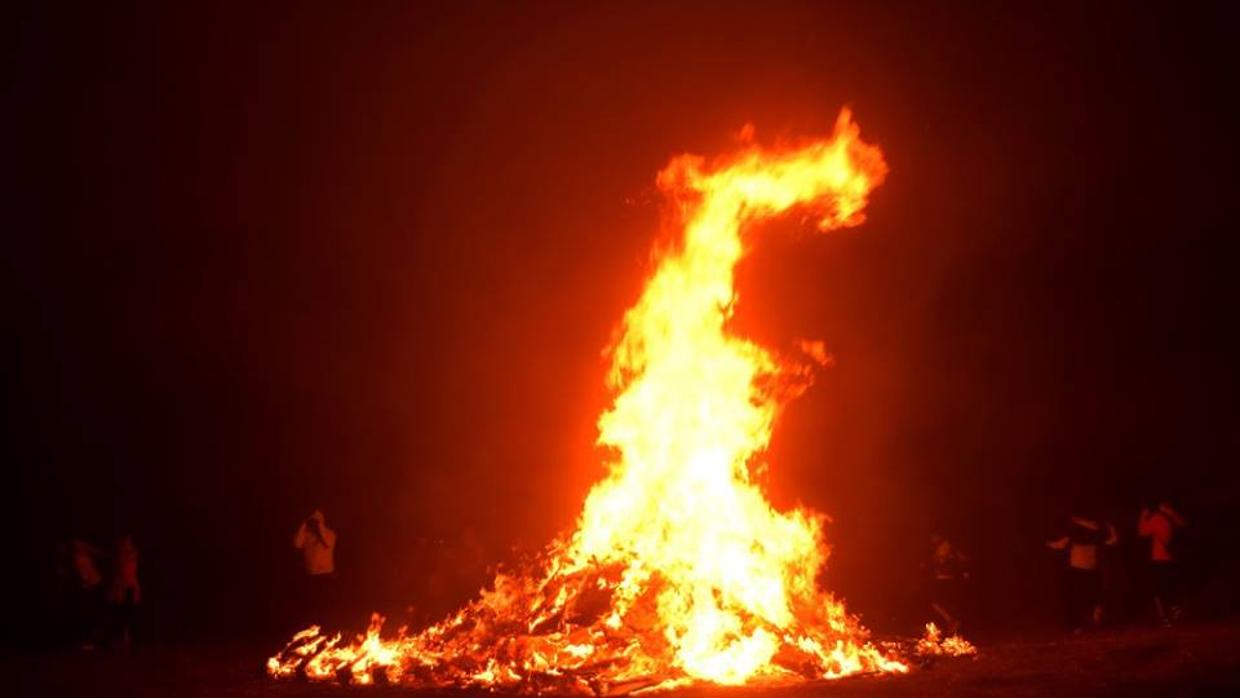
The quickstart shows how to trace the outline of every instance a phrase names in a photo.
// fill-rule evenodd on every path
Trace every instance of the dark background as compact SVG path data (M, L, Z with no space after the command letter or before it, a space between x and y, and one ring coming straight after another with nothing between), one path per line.
M740 124L754 122L760 139L827 132L841 105L852 104L866 140L882 145L892 170L861 228L812 237L792 222L773 224L741 270L737 328L774 347L822 337L838 361L779 423L766 486L779 507L801 502L835 517L828 581L876 626L896 625L930 531L945 531L976 558L981 615L998 628L1046 616L1048 575L1057 561L1041 546L1054 519L1070 506L1100 509L1121 527L1129 557L1141 555L1132 531L1143 496L1168 497L1189 517L1196 588L1214 584L1236 558L1237 506L1236 165L1229 24L1220 9L1137 9L1128 3L1027 5L688 3L624 5L362 3L363 7L217 3L198 8L34 3L5 11L4 121L9 174L2 271L6 324L4 459L16 479L6 490L5 579L17 607L9 638L25 644L48 639L56 541L134 531L143 555L147 635L173 639L285 632L299 562L288 541L299 520L320 505L338 533L342 612L415 605L433 614L465 600L487 575L481 564L535 548L572 523L587 489L602 473L592 423L607 403L601 350L646 275L660 208L652 177L674 153L724 151Z

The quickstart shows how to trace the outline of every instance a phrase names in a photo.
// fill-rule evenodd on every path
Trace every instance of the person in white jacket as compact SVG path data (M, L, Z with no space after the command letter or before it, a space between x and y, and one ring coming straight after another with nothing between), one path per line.
M318 623L324 623L328 615L333 612L331 605L331 591L335 572L334 553L338 535L326 524L322 511L316 509L299 527L293 538L293 546L301 551L306 574L304 604L304 610L309 620Z
M1068 551L1065 581L1065 607L1069 626L1077 633L1088 627L1099 627L1103 621L1105 591L1099 563L1102 556L1102 548L1115 546L1119 540L1117 531L1111 523L1100 518L1079 515L1069 517L1060 537L1046 544L1049 549Z

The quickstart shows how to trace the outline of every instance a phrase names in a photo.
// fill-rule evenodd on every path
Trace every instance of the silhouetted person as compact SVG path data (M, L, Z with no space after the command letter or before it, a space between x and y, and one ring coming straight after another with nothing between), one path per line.
M1179 618L1178 589L1179 568L1174 545L1176 529L1187 525L1186 520L1165 501L1143 508L1138 519L1138 535L1150 538L1150 548L1146 558L1148 583L1158 619L1165 625L1169 625Z
M125 535L117 540L113 558L112 577L107 594L117 640L122 647L130 647L137 608L141 601L141 591L138 573L139 554L131 536Z
M1078 632L1086 626L1099 626L1103 619L1103 589L1099 563L1101 546L1114 546L1118 541L1118 535L1113 525L1107 522L1084 516L1070 516L1061 537L1047 543L1048 547L1057 550L1067 550L1068 554L1064 591L1065 610L1069 626Z
M942 621L947 635L955 635L961 626L965 596L964 585L969 578L968 557L953 546L949 540L938 534L931 534L930 539L930 557L926 564L930 608Z
M99 634L100 598L102 578L96 562L102 555L102 551L84 540L76 539L71 543L71 566L74 582L73 611L76 639L83 650L93 650Z
M335 569L334 562L334 550L337 539L336 533L326 525L323 513L316 509L299 527L293 539L293 546L302 551L306 579L305 596L307 611L318 622L322 622L323 616L329 609L331 587Z
M63 540L56 543L54 560L55 566L56 630L56 637L76 642L77 622L75 605L77 596L78 585L73 563L74 557L74 542L70 540Z

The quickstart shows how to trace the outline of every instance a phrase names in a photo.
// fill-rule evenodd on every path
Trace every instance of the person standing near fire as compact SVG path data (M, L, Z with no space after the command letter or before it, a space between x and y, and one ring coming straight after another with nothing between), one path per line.
M1099 566L1101 546L1115 546L1118 542L1118 533L1111 523L1087 516L1070 516L1066 529L1060 537L1045 544L1052 550L1068 550L1064 596L1067 621L1074 631L1078 632L1089 626L1096 627L1103 622L1103 584Z
M76 639L82 650L89 651L94 649L100 633L100 590L103 579L96 562L104 555L101 549L82 539L74 539L69 546L72 575L74 581L73 606L72 614L74 619Z
M1143 507L1139 516L1137 530L1139 536L1150 538L1150 548L1146 557L1148 582L1158 619L1164 625L1170 625L1179 618L1181 610L1178 604L1178 565L1174 543L1176 530L1187 525L1185 519L1165 501Z
M316 509L299 527L293 538L293 547L302 551L304 568L307 577L305 601L306 611L319 622L328 608L329 595L335 570L334 551L338 535L325 523L325 518L321 510Z
M107 594L107 599L111 607L117 641L122 648L130 647L137 608L141 600L141 592L138 574L138 552L131 535L124 535L117 540L112 565L112 577Z
M957 634L961 626L966 596L965 585L970 577L969 568L969 558L942 535L935 533L930 536L930 557L924 565L928 585L930 609L942 622L948 636Z

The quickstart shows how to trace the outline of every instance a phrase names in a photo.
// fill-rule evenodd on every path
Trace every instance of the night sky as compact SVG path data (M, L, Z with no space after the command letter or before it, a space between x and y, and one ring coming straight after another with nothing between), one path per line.
M1239 424L1236 323L1237 163L1230 25L1218 11L1140 9L1126 2L1091 5L732 3L490 5L370 2L358 8L300 3L108 6L37 3L6 11L4 83L8 170L4 255L6 461L16 474L6 528L8 580L29 603L14 628L22 638L47 600L56 541L133 531L142 550L150 613L166 637L263 630L280 624L267 610L299 571L288 537L315 506L340 533L340 578L359 614L370 607L455 605L481 581L461 573L431 602L422 582L470 540L495 562L540 545L572 523L588 487L603 474L593 423L607 403L603 349L648 272L661 209L653 175L675 154L724 152L739 126L752 121L760 140L828 132L840 107L851 104L865 140L881 145L892 170L861 227L817 236L793 219L771 224L739 271L738 330L778 349L802 337L822 338L837 360L778 424L765 485L777 506L803 503L834 517L828 585L880 620L907 587L930 531L945 531L975 556L994 613L1035 615L1047 525L1072 506L1111 515L1128 538L1144 496L1171 498L1192 521L1201 569L1236 556Z

